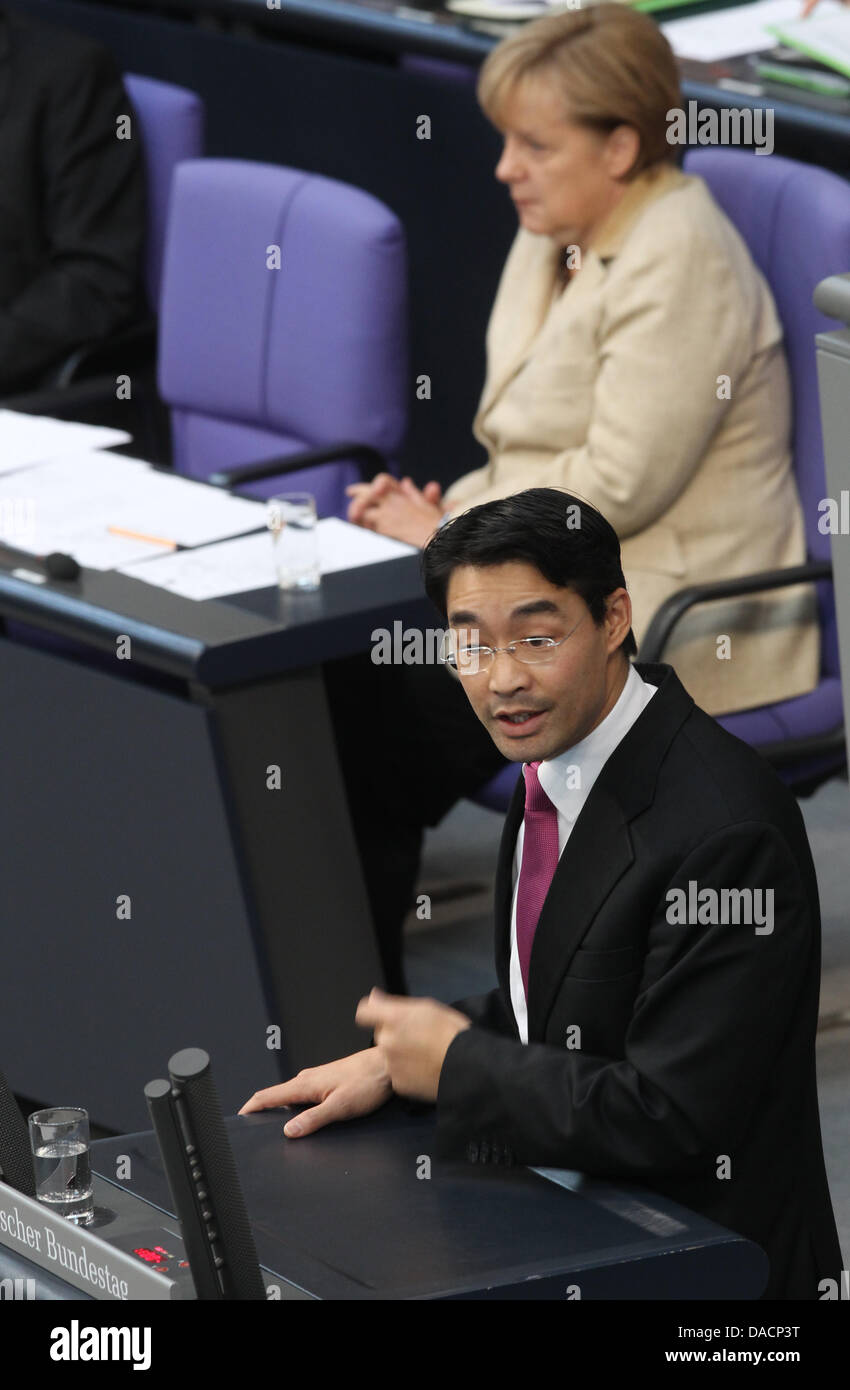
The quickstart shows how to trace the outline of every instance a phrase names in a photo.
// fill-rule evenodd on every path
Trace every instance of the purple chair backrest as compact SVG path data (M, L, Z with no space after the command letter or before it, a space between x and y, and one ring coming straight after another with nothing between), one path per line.
M815 334L837 326L816 310L811 300L816 285L829 275L850 271L850 185L836 174L779 156L762 156L725 148L688 151L683 162L686 173L703 177L715 199L738 230L770 287L783 325L793 393L793 466L804 515L808 554L811 559L830 559L830 539L818 531L819 503L826 495L826 488L816 363ZM821 618L823 675L839 675L833 585L825 583L818 586Z
M407 281L405 236L399 218L369 193L331 179L280 166L244 161L210 159L185 163L176 172L168 232L160 322L159 390L171 409L176 468L199 478L221 468L348 440L370 445L391 459L402 443L407 423ZM357 474L330 466L286 477L263 492L311 487L321 513L344 511L342 485Z
M124 86L137 115L140 126L147 179L147 227L145 280L150 308L154 314L158 313L170 189L174 168L180 161L201 157L204 146L204 104L197 94L189 90L136 74L124 74Z

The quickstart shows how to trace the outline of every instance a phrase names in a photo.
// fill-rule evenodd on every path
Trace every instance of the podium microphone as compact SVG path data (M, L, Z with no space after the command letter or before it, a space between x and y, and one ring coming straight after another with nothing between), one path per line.
M36 1191L30 1142L27 1128L18 1106L1 1071L0 1073L0 1175L6 1183L27 1196L36 1198Z
M207 1053L199 1048L187 1048L173 1055L168 1064L170 1081L156 1080L145 1085L145 1095L159 1145L198 1299L266 1300L266 1293L252 1232Z

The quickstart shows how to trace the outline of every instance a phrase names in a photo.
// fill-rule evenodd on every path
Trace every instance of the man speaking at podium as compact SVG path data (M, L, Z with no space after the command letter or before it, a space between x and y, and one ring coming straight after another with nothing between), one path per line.
M287 1137L305 1136L332 1121L370 1113L394 1093L436 1104L436 1143L441 1156L485 1163L561 1166L613 1181L641 1183L757 1242L772 1265L764 1298L817 1299L819 1280L839 1277L841 1258L823 1159L816 1087L815 1042L820 976L820 928L817 883L804 825L795 799L761 758L696 706L669 665L633 665L634 640L616 533L597 510L561 489L536 488L473 508L442 528L424 550L426 591L448 620L454 644L451 662L478 717L504 756L524 765L503 831L495 891L497 990L454 1006L372 992L357 1008L357 1022L373 1033L373 1046L253 1095L240 1113L284 1105L312 1105L284 1126Z

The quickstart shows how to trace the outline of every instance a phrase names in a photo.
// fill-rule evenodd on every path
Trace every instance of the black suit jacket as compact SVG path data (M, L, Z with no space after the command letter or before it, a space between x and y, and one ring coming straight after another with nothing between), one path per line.
M145 189L138 121L134 118L132 140L117 139L116 116L134 114L108 51L74 34L0 11L0 394L39 385L48 370L81 344L99 340L144 312L140 261L145 229Z
M772 1269L764 1298L819 1298L818 1281L840 1276L841 1256L824 1166L816 1089L815 1040L820 978L820 922L816 877L802 818L794 798L760 757L697 707L669 666L638 666L638 673L660 688L599 773L563 851L539 919L530 960L527 1046L519 1041L509 993L510 908L515 840L525 806L521 778L505 823L496 882L496 954L499 988L486 996L457 1003L475 1025L452 1040L442 1068L437 1104L438 1150L443 1156L572 1168L607 1179L637 1181L755 1241L768 1253ZM773 889L773 931L757 933L754 925L669 922L669 889L687 889L692 880L701 889Z

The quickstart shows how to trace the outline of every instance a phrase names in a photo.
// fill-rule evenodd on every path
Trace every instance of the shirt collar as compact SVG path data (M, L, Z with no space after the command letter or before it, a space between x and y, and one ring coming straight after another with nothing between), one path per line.
M593 784L608 759L654 695L657 688L644 680L630 662L627 678L618 700L603 720L586 737L563 753L541 763L538 772L540 785L561 815L572 822L576 819Z

